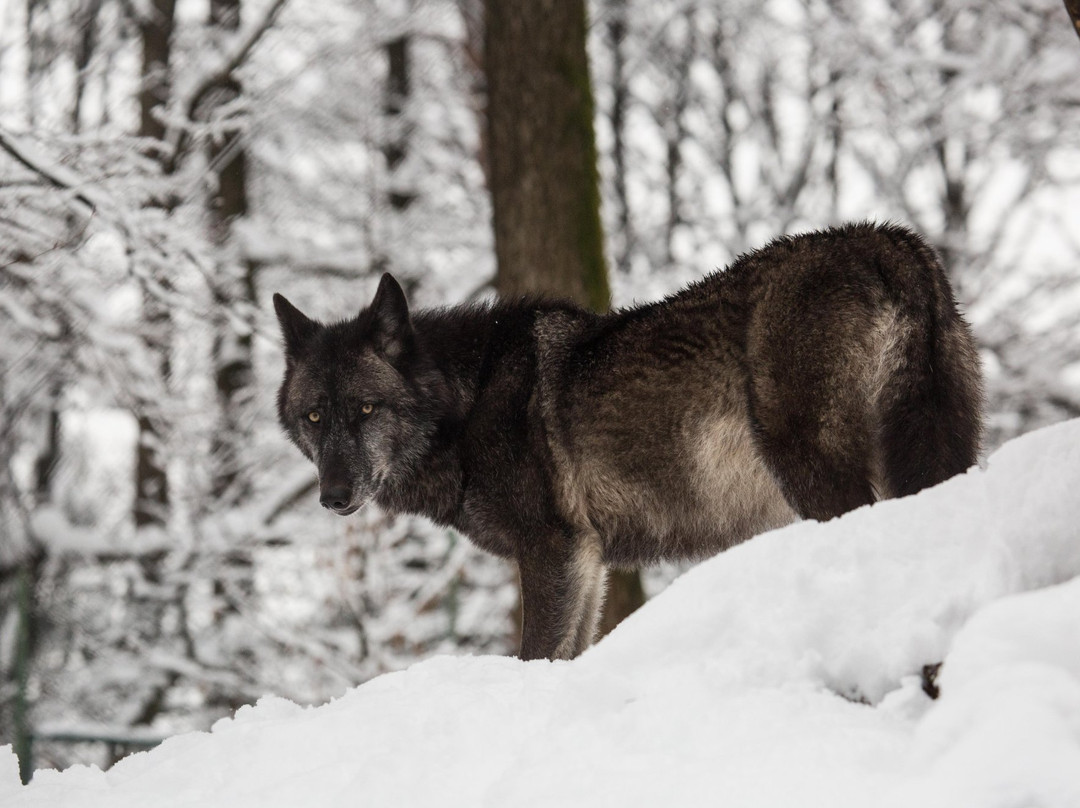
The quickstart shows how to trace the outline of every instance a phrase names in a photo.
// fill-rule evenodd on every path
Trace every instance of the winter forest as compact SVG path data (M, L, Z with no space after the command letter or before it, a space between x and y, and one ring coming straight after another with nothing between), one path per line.
M280 433L274 403L283 362L270 296L278 291L323 321L351 316L370 301L382 272L393 271L416 306L443 305L532 289L564 294L599 309L658 298L780 235L852 220L901 221L922 232L940 253L980 347L988 395L987 453L1015 436L1080 413L1080 43L1061 0L590 0L586 36L599 188L602 259L591 281L559 275L566 262L509 261L496 248L497 227L536 228L536 216L493 226L499 105L513 89L484 57L493 0L0 0L0 739L38 768L101 765L177 732L204 728L266 694L318 705L367 680L437 654L511 654L517 646L517 591L513 568L420 519L388 517L369 507L345 520L319 509L314 469ZM667 585L679 568L622 576L612 590L610 623ZM568 175L560 183L567 194L585 194Z

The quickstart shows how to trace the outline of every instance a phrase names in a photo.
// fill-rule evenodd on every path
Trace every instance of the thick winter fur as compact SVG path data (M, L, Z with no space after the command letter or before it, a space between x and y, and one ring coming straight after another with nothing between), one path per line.
M963 471L976 461L981 425L981 371L969 328L961 318L939 261L919 237L900 227L863 224L778 240L660 302L597 316L567 302L531 300L410 312L399 284L386 274L371 305L354 319L325 326L308 319L279 295L274 300L285 339L287 366L279 397L280 420L292 440L318 467L322 504L345 516L372 499L388 511L419 513L461 531L482 548L518 562L523 600L522 658L572 658L590 643L603 597L605 567L708 556L799 517L825 520L880 498L911 494Z

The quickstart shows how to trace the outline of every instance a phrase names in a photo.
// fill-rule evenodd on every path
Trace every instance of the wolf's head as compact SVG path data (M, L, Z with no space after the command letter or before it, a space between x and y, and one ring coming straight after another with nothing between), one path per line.
M318 469L321 505L340 515L350 515L379 493L389 479L408 472L424 457L437 424L437 409L445 387L440 375L419 348L403 290L392 276L384 273L373 302L354 319L326 325L310 319L277 293L272 298L284 338L286 370L278 396L279 421L290 438Z

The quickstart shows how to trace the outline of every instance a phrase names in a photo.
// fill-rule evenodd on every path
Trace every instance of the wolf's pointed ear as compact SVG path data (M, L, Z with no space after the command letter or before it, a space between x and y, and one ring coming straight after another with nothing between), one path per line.
M280 294L274 294L273 303L282 332L285 344L286 356L294 356L300 349L303 344L317 329L317 324L301 312Z
M391 361L395 361L411 348L413 333L406 297L401 287L391 274L384 273L369 310L372 318L376 348Z

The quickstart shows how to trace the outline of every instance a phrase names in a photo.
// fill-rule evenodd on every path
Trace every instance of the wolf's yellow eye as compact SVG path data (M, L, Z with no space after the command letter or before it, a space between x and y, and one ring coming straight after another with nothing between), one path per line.
M374 408L374 404L366 403L361 406L361 412L365 415L371 414Z
M310 411L307 417L313 423L318 423L321 417L319 411Z

